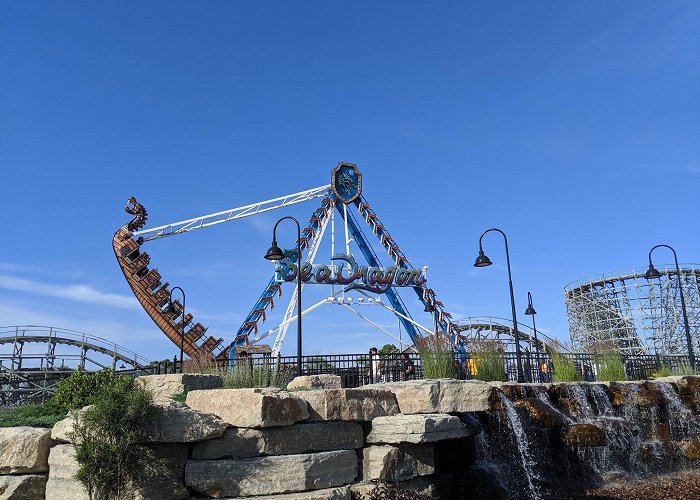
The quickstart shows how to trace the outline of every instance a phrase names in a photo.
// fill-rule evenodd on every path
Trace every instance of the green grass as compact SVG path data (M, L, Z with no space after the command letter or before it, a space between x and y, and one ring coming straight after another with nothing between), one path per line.
M245 363L231 368L219 370L218 374L222 376L224 388L253 388L276 387L284 390L293 377L293 371L282 367L278 369L274 364L270 363L269 365L255 366L251 367Z
M54 424L65 418L67 413L63 410L49 403L39 405L35 404L27 405L11 409L0 411L0 427L30 426L37 427L53 427Z

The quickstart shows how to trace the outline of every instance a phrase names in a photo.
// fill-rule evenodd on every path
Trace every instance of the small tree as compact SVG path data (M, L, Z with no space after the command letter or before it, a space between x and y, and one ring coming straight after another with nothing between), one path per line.
M80 467L75 477L84 484L91 498L109 499L121 497L126 484L134 481L145 463L147 454L144 447L136 444L144 438L146 424L154 410L151 394L143 388L136 385L133 378L125 376L115 377L110 385L102 388L94 397L92 406L76 416L76 421L72 438L76 449L76 458Z

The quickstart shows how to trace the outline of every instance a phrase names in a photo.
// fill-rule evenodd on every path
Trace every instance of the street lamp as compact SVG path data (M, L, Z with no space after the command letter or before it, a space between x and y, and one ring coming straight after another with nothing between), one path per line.
M278 225L282 220L289 219L295 222L297 227L297 255L298 259L297 268L297 326L298 330L297 335L297 356L298 374L302 376L302 305L301 301L302 297L302 291L301 268L302 264L301 241L301 231L299 222L296 218L289 216L285 216L277 221L273 229L273 237L272 244L264 257L268 260L277 261L284 259L284 252L278 247L276 239L276 230Z
M184 332L185 327L186 307L186 296L184 290L178 286L171 288L169 297L169 301L167 306L164 311L167 314L173 314L177 312L173 302L173 292L178 289L182 295L182 325L181 329L180 350L180 373L184 372L183 371L183 362L184 340L185 333Z
M532 301L532 297L530 292L528 292L528 305L526 310L524 314L532 316L533 329L534 333L536 354L537 372L538 376L537 377L539 383L541 383L540 358L539 346L539 342L537 338L537 333L535 321L535 315L537 314L533 306Z
M686 308L681 280L681 275L676 252L670 245L661 244L653 247L649 252L649 268L645 274L645 278L649 280L661 277L661 273L653 266L651 258L652 253L656 248L663 247L670 249L674 256L675 265L678 278L678 284L685 330L688 350L689 361L694 372L695 368L695 359L692 346L690 331Z
M499 232L504 237L509 283L509 287L512 313L513 331L515 339L517 371L517 382L522 383L526 382L522 367L521 353L519 341L519 334L517 324L516 311L513 291L509 253L508 242L505 233L499 229L495 228L491 228L483 232L479 239L479 254L474 265L476 267L486 267L492 265L491 260L484 254L482 246L482 239L488 232L493 231Z

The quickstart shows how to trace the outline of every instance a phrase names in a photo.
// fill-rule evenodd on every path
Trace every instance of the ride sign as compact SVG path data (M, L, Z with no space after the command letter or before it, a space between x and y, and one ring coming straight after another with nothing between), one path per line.
M352 255L340 253L330 259L345 262L345 264L335 265L313 265L307 262L301 266L301 280L306 283L313 284L332 284L347 285L345 291L359 289L377 293L384 293L391 287L421 287L428 281L422 270L399 268L392 266L387 268L359 266ZM297 279L296 251L289 251L285 253L285 258L279 261L276 271L279 280L291 282Z

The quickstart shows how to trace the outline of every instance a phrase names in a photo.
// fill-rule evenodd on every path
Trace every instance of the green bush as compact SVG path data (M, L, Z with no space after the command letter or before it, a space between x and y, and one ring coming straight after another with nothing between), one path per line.
M424 379L454 378L455 374L455 357L451 340L445 334L439 334L418 338L416 344L421 362L422 371Z
M574 362L563 354L551 349L550 354L553 366L552 373L553 382L572 382L581 380L580 374L576 369Z
M74 371L68 378L59 381L56 391L50 400L50 404L66 412L77 409L93 404L96 398L106 389L115 383L115 380L119 378L114 372L108 369L105 369L98 372L88 373L81 370Z
M596 354L594 358L598 368L597 373L597 379L600 381L617 381L626 380L627 378L622 360L620 354L616 351L607 351L607 352Z
M77 415L73 438L76 450L76 458L80 467L75 477L83 483L92 498L120 498L126 485L137 477L138 472L146 466L149 456L145 448L137 444L144 436L146 425L153 413L152 395L145 389L136 385L133 378L125 376L113 377L111 384L102 387L91 399L92 406L85 411Z

